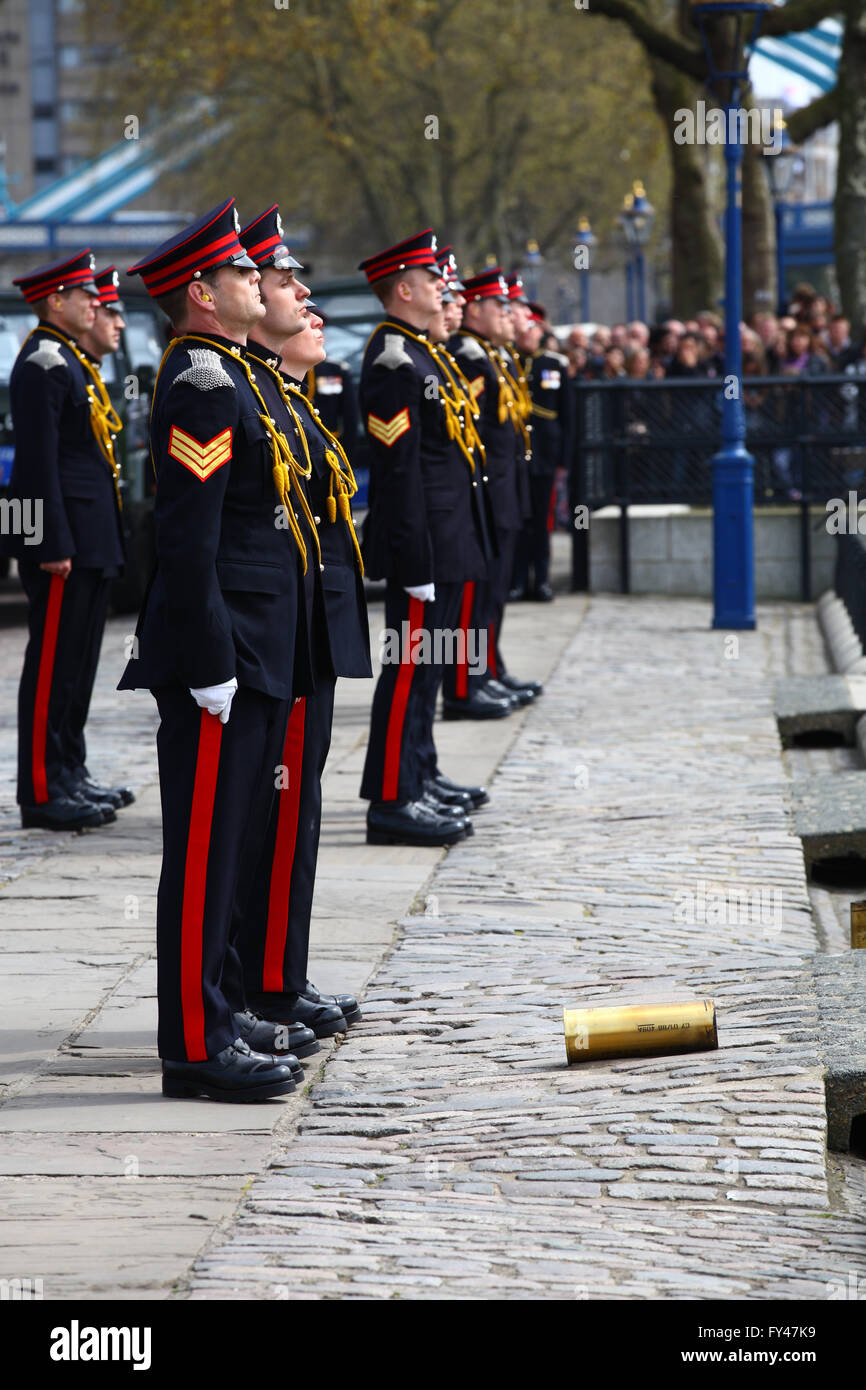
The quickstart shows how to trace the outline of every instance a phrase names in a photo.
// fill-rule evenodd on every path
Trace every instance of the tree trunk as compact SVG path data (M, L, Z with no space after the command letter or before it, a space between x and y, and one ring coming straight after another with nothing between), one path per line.
M743 318L747 319L758 310L776 310L777 286L775 218L766 169L767 160L775 156L764 156L759 145L748 143L743 148L742 183L743 303ZM749 106L754 101L750 90L743 94L742 106Z
M676 112L687 108L693 111L701 90L696 83L664 62L650 57L652 92L668 138L673 172L671 218L673 289L673 314L679 318L691 318L702 309L715 308L721 295L723 282L723 243L709 195L707 175L707 146L675 143Z
M837 187L835 201L835 258L843 312L851 321L853 339L859 338L866 326L866 259L863 247L863 228L866 223L866 0L845 0L845 28L838 80L839 96L839 157Z

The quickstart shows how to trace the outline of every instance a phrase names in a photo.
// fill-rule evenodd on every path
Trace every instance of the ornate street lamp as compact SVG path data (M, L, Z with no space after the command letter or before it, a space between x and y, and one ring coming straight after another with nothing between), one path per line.
M580 270L580 307L581 321L587 324L590 320L590 272L589 253L596 244L596 238L593 232L588 218L584 216L579 217L574 247L575 268ZM587 251L586 264L578 267L578 254L583 247Z
M540 251L539 245L536 239L532 238L527 241L523 261L524 278L527 284L528 297L533 300L538 300L541 269L544 262L544 258Z
M713 628L752 630L756 625L754 607L754 460L745 447L746 428L742 391L742 355L739 328L742 313L741 124L736 117L741 87L748 75L748 63L764 11L772 8L770 0L691 0L708 62L708 85L716 89L725 106L725 157L727 173L725 297L725 387L722 400L721 447L713 460L714 555L713 560Z
M777 280L777 313L784 314L786 306L785 285L785 199L790 190L801 152L790 140L784 120L781 124L781 144L777 152L770 148L765 149L765 166L774 207L776 239Z
M647 318L644 251L651 237L656 212L646 195L642 181L635 180L632 193L626 195L618 220L623 232L627 246L631 253L631 259L627 268L627 319L637 318L646 323Z

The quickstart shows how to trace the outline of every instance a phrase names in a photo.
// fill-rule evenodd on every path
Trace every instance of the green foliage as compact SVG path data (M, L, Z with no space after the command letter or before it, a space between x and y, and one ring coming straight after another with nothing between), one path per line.
M641 46L621 29L562 0L291 0L285 10L266 0L142 0L120 8L111 0L88 0L89 19L116 34L120 51L135 55L135 63L115 63L106 74L114 132L123 114L136 112L145 135L165 113L200 96L213 99L213 121L231 120L231 131L186 169L161 184L162 198L193 212L229 193L237 197L242 217L253 216L271 201L280 201L286 225L308 224L315 234L311 254L348 268L370 250L431 223L464 261L480 267L488 253L510 265L533 236L547 258L568 267L577 215L587 213L603 240L634 178L643 178L655 203L665 206L669 184L663 134L651 97Z

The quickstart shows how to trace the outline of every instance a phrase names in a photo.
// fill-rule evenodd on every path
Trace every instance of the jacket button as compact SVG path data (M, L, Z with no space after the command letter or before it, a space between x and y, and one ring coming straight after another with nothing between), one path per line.
M320 564L320 571L324 571L325 567L324 564Z
M488 483L489 479L488 475L483 475L483 481Z
M322 523L321 522L321 517L317 515L314 516L314 521L317 525Z

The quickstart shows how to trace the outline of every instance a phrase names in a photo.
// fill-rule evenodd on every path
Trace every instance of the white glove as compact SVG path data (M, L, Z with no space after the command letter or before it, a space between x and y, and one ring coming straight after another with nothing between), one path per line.
M231 704L238 687L237 679L233 677L229 681L206 687L196 689L190 688L190 693L199 707L204 709L212 715L218 715L222 724L226 724L229 719Z
M413 598L418 599L424 602L435 600L435 586L432 582L428 584L417 586L404 586L404 591Z

